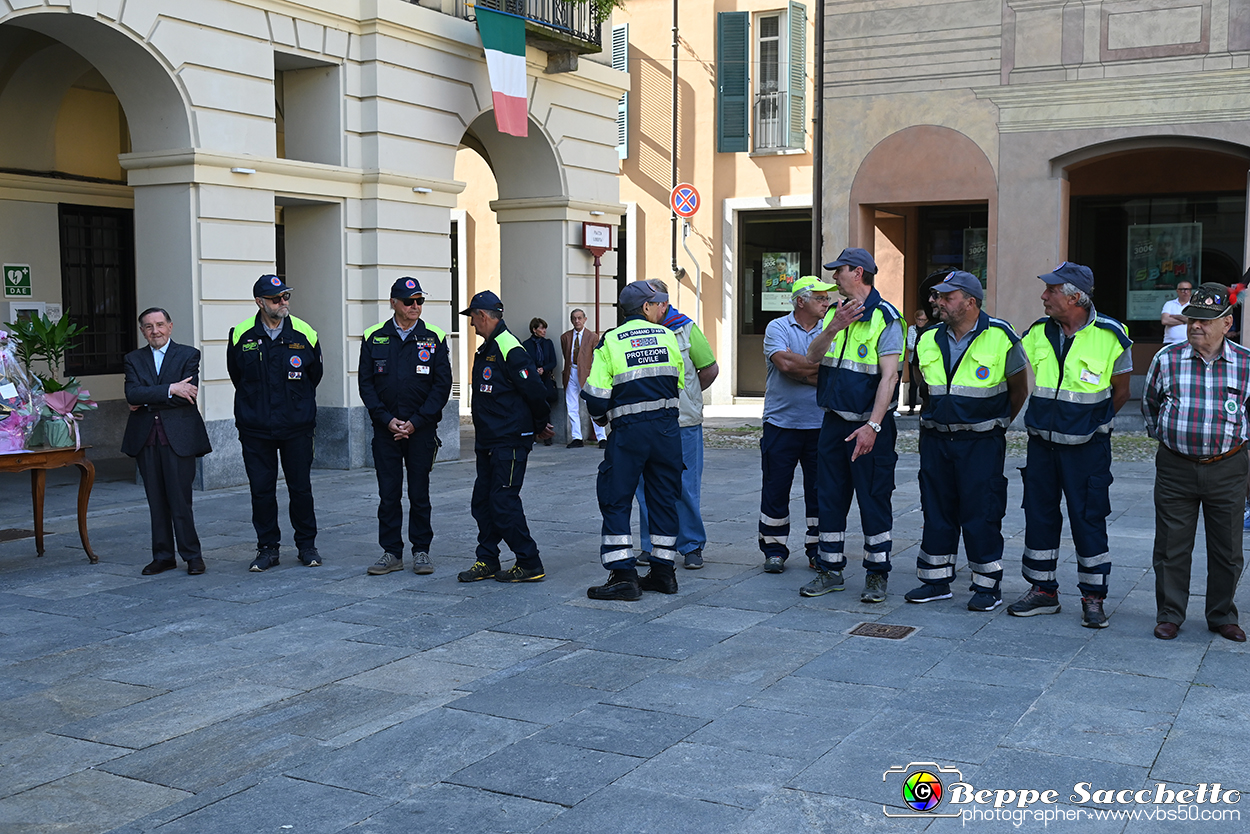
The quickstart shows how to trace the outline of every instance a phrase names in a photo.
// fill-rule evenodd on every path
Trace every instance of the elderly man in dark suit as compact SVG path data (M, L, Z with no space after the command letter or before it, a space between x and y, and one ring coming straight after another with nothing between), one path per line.
M192 513L192 485L196 470L195 459L212 451L204 423L196 405L200 356L198 349L171 342L172 322L167 311L151 307L139 316L140 329L149 346L128 353L124 358L125 394L131 410L122 443L122 452L136 458L149 503L152 528L152 561L141 572L150 576L176 567L175 544L192 576L206 572Z

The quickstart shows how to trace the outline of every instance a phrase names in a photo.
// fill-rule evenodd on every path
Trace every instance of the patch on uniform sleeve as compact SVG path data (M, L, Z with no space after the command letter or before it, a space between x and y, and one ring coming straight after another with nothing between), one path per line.
M381 345L389 343L389 336L375 336L370 340L374 344Z
M253 341L251 342L246 342L242 344L241 349L243 351L253 351L258 350L259 346L258 342Z
M482 373L482 380L489 380L492 375L492 369L488 366L483 368Z
M521 369L519 373L520 373L520 376L524 379L528 379L528 369Z

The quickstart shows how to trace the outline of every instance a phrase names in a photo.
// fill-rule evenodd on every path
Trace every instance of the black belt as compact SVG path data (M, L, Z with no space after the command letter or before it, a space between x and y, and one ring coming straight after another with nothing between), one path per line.
M1178 456L1189 461L1203 465L1210 464L1225 460L1234 456L1243 450L1246 445L1245 441L1233 449L1227 452L1221 454L1210 456L1195 456L1185 454L1168 449Z

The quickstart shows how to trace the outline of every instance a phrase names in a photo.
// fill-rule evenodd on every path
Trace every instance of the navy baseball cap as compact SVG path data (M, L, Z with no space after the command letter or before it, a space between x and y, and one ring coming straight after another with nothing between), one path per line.
M416 279L406 276L398 279L393 283L390 292L390 298L395 299L409 299L418 296L424 296L425 294L420 284Z
M947 293L953 290L961 290L978 300L984 300L984 292L979 279L965 271L953 271L946 276L942 282L932 287L931 291L938 293Z
M253 297L260 298L273 298L291 290L291 288L285 284L284 280L276 275L268 274L260 276L254 284L253 291Z
M824 265L825 269L834 270L841 266L862 267L864 271L875 275L879 271L871 255L866 250L859 248L845 248L836 260Z
M477 293L473 296L468 307L461 311L459 315L469 315L474 310L481 310L499 313L503 313L503 305L501 299L493 292L488 290Z
M639 280L627 285L622 289L619 298L619 305L624 310L640 309L645 302L664 303L669 301L667 293L660 291L646 281Z
M1094 280L1092 272L1089 267L1064 261L1051 272L1037 277L1049 284L1060 284L1069 283L1086 293L1092 292L1094 285Z

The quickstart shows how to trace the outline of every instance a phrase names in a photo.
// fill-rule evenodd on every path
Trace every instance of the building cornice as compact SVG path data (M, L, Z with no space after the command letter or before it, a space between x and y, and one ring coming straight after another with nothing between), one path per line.
M1228 70L1212 72L1071 81L972 88L977 98L988 100L999 108L999 129L1001 133L1179 124L1202 122L1229 122L1250 120L1250 70Z
M609 222L611 217L618 218L626 214L628 208L625 204L570 199L566 197L537 197L493 200L489 204L500 223L552 220L562 221Z

